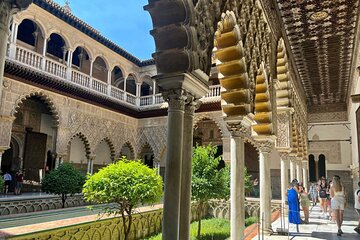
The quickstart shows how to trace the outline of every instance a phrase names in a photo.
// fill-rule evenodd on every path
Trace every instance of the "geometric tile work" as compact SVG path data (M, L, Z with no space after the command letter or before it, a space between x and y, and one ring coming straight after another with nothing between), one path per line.
M284 24L286 32L300 77L303 86L305 91L309 107L317 105L345 103L349 83L351 60L354 43L355 31L359 6L359 0L277 0L282 20Z

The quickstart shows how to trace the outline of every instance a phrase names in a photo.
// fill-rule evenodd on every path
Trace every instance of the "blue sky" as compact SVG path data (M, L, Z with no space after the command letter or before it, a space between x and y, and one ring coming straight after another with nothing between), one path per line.
M143 6L148 4L148 0L109 0L105 1L101 0L69 0L72 13L99 31L104 36L108 38L130 53L143 60L150 59L155 47L153 38L149 32L152 28L152 24L150 14L143 10ZM64 5L65 0L53 0L62 6Z

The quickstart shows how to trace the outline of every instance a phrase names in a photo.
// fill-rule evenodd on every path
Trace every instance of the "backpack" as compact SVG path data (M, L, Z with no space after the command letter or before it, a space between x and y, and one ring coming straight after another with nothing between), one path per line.
M326 198L327 196L326 192L326 188L321 188L319 191L319 197L322 198Z

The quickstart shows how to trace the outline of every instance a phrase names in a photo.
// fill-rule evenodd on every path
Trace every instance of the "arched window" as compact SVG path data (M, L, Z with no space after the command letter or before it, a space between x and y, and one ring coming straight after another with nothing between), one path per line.
M74 67L78 68L81 72L86 74L90 74L90 64L91 64L88 52L83 48L81 47L77 47L73 54L72 63L73 67Z
M309 158L308 162L309 166L308 165L309 169L309 178L310 182L315 182L317 181L316 166L315 159L314 155L310 154L308 160Z
M134 76L131 73L126 80L126 92L131 94L135 96L136 96L136 85Z
M19 44L25 46L23 47L29 48L35 51L35 52L42 53L42 50L44 42L43 34L37 24L33 21L28 19L24 19L21 23L18 28L17 39Z
M321 154L319 155L318 168L318 176L321 177L326 177L326 170L325 155Z
M66 59L66 53L67 53L65 41L64 40L59 34L54 33L50 35L47 46L47 53L57 58L61 61Z
M120 89L124 89L124 77L122 72L120 68L116 66L115 66L113 70L112 69L111 78L111 85Z
M93 63L93 70L92 77L93 77L103 82L107 82L107 66L104 59L103 58L98 56Z

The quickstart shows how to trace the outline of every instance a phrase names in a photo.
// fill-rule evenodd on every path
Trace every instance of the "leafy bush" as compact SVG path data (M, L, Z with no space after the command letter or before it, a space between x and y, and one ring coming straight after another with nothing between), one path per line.
M65 208L65 202L68 196L72 196L76 193L81 193L82 187L85 181L85 175L83 174L77 169L68 163L63 163L58 166L58 168L45 175L42 181L42 191L53 194L60 195L62 200L62 207Z
M3 191L5 180L4 182L3 176L0 176L0 191Z
M202 233L199 238L198 236L197 238L197 233L198 223L195 222L191 224L190 234L191 236L191 240L222 240L226 239L230 237L230 222L228 219L212 218L211 219L207 219L202 221ZM257 222L257 218L255 217L252 217L245 219L245 226L249 226L253 223ZM163 235L159 234L157 235L152 237L147 240L161 240Z
M106 214L121 214L123 221L123 225L125 240L127 240L131 228L132 220L132 214L134 209L141 204L153 204L159 202L162 196L162 179L160 175L158 175L156 169L151 169L145 165L138 161L129 161L124 157L117 162L109 165L88 178L83 189L84 198L88 201L101 204L116 203L102 209Z
M192 162L192 199L198 202L198 207L197 212L199 220L198 231L198 236L200 236L201 226L201 214L208 201L211 199L222 199L227 200L230 195L230 170L229 166L225 166L225 167L219 170L218 168L220 157L215 157L217 147L210 144L207 146L198 146L194 149L193 153Z

